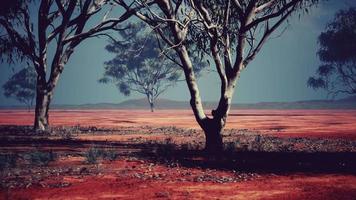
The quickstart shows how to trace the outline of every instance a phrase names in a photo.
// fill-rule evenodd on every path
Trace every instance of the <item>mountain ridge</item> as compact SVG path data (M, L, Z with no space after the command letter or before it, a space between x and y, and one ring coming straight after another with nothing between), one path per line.
M230 109L356 109L356 95L336 100L308 100L289 102L270 102L248 103L233 103ZM149 106L145 98L136 99L128 100L118 103L91 103L75 105L65 104L56 104L51 106L52 109L148 109ZM155 105L156 109L190 109L190 104L186 101L179 101L167 99L158 99ZM216 107L217 102L203 102L204 108L208 109L212 109ZM0 109L24 109L26 106L0 106Z

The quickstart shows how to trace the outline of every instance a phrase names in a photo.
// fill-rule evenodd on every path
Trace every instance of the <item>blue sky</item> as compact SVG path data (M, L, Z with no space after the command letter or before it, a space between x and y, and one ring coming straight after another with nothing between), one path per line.
M326 92L312 90L306 86L306 82L309 76L313 74L319 63L316 53L318 48L317 43L317 38L321 31L323 31L328 21L332 20L334 15L339 9L346 8L350 6L356 6L356 0L331 0L327 2L323 2L317 7L310 10L309 14L302 15L299 19L298 14L290 19L290 25L282 36L268 41L254 61L243 71L234 95L233 102L238 103L250 103L272 101L292 101L316 99L326 99ZM104 85L97 82L103 72L103 63L113 57L103 49L108 42L104 39L92 39L84 42L77 49L66 66L55 91L53 104L77 104L106 102L117 103L126 100L136 98L144 98L136 93L128 97L119 93L114 85ZM203 101L217 101L219 97L219 80L216 74L212 72L199 79L199 85L201 92ZM162 95L161 98L165 98L185 101L189 100L189 94L185 82L180 82L173 88ZM4 83L13 72L7 64L0 64L0 86ZM0 105L14 105L18 104L15 100L5 98L2 94L3 92L1 87L0 92Z

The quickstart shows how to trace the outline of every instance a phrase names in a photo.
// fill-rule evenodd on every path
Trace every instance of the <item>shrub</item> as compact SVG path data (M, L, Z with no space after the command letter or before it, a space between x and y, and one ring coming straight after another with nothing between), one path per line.
M101 149L96 147L92 147L88 149L89 150L85 153L84 157L85 156L86 163L93 164L97 163L98 159L100 159L100 158L112 161L117 159L118 158L118 154L114 148L109 148Z
M102 155L103 159L106 159L112 161L116 160L118 156L117 151L111 148L110 149L106 149L102 151Z
M50 152L42 151L33 151L28 154L29 158L31 164L43 166L47 166L50 162L56 160L57 156L56 154L51 151Z
M85 154L86 162L90 164L93 164L97 163L98 158L102 155L102 153L99 149L95 147L91 147Z

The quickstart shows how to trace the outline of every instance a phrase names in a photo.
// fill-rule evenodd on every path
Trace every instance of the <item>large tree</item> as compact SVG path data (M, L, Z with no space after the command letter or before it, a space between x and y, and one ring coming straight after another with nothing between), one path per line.
M26 105L29 111L31 110L35 96L36 90L36 74L35 70L31 67L26 67L17 72L9 78L9 79L3 86L4 94L7 98L8 97L14 98L20 102Z
M144 23L137 23L135 24L131 24L124 30L118 32L121 39L120 41L113 41L105 47L108 52L115 54L115 57L105 63L105 71L103 77L98 81L102 83L114 83L122 94L129 96L132 92L136 92L146 96L152 112L154 111L154 105L156 100L159 96L161 94L176 83L181 75L181 72L178 67L174 66L174 62L170 61L160 54L160 49L157 42L157 38L145 30L147 30Z
M35 68L37 73L36 94L36 102L34 128L37 130L45 130L48 126L48 112L55 88L63 70L77 46L87 39L92 37L107 36L107 31L113 29L120 23L128 19L140 6L134 7L134 5L129 6L124 12L117 10L115 16L111 12L116 3L110 0L3 0L0 11L0 53L1 61L10 63L25 62L30 66Z
M333 21L327 25L326 30L320 34L318 40L320 48L319 47L318 56L322 64L318 68L315 76L309 78L307 85L315 89L323 89L327 90L329 95L335 96L342 93L347 94L356 94L356 8L350 8L347 10L342 10L337 13Z
M138 0L134 2L138 5L146 6L145 10L137 11L135 14L137 17L150 25L160 37L169 47L166 51L172 51L180 59L191 98L190 103L196 120L205 133L206 143L206 151L213 152L221 151L223 146L221 133L226 123L234 91L241 73L256 56L270 36L281 27L294 12L307 9L312 5L318 1L314 0L219 0L215 1L205 0L154 0L155 5L148 6L144 0ZM213 59L215 67L221 81L219 102L216 109L212 110L210 118L204 111L203 106L195 74L191 57L197 53L210 56ZM121 5L128 10L129 6L122 1L116 1ZM191 51L194 47L196 51Z

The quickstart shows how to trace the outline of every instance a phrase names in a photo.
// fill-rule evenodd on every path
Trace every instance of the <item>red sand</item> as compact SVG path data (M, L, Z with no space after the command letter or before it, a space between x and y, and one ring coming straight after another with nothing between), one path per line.
M185 182L149 181L144 181L134 178L130 179L120 178L110 176L92 177L88 177L78 180L73 180L67 179L66 182L70 182L74 184L66 188L49 188L33 187L26 189L17 190L16 193L10 191L8 195L9 199L129 199L133 200L140 199L234 199L287 200L322 200L331 199L353 200L356 194L356 178L347 176L337 175L330 175L302 176L296 175L291 177L283 176L268 177L253 181L249 181L238 183L232 183L224 184Z
M45 188L35 185L22 189L18 188L6 190L0 190L0 199L145 199L257 199L272 200L292 199L297 200L302 199L317 200L334 199L353 200L356 196L356 176L351 174L305 173L279 174L263 174L257 179L233 183L195 182L189 181L177 181L183 177L175 172L178 168L170 168L160 165L147 172L147 162L142 169L142 161L131 161L119 160L109 164L100 165L101 173L97 175L91 174L84 176L68 176L52 177L43 181L44 183L58 180L64 183L70 183L69 187L53 187ZM341 138L351 138L356 139L356 110L233 110L228 120L227 128L258 130L265 134L291 137L296 136ZM110 127L119 127L128 126L138 127L145 126L175 126L185 128L198 128L193 116L189 110L160 110L154 113L148 111L118 110L52 110L50 114L51 125L72 125ZM32 125L33 114L25 111L0 110L0 125L8 124L19 125ZM134 176L135 172L146 173L160 173L167 174L167 177L160 180L142 180ZM77 160L67 160L56 164L67 166L75 166L81 163ZM194 174L201 174L201 169L195 168L182 169ZM118 172L127 170L132 169L132 173L126 173L123 177ZM227 172L217 170L217 174L223 176L229 176ZM109 137L105 135L96 137ZM118 135L119 139L125 139Z
M279 136L296 137L306 136L311 137L345 138L356 139L356 110L233 110L230 114L226 128L243 129L255 130L267 134ZM50 110L50 123L53 125L66 125L70 126L75 125L104 127L151 126L155 127L164 126L175 126L183 128L199 128L190 110L158 110L153 113L143 110ZM33 117L33 113L19 110L0 110L0 125L10 124L19 125L32 125Z
M56 177L52 179L43 181L43 185L58 183L66 183L71 185L68 187L52 187L32 186L22 189L10 189L6 191L0 191L0 199L130 199L134 200L139 199L250 199L277 200L290 199L297 200L301 199L316 200L334 199L353 200L356 194L356 176L336 174L314 174L316 175L296 174L287 176L270 174L258 177L257 179L233 183L196 182L187 180L178 180L185 177L182 173L198 174L203 172L201 169L188 168L168 168L164 166L156 165L147 169L150 165L141 161L135 161L119 160L112 163L101 165L102 172L98 175L80 176L70 176ZM162 174L164 178L144 180L133 176L138 173L151 174ZM228 177L230 172L218 171L214 171L215 175ZM121 173L125 170L125 174Z

